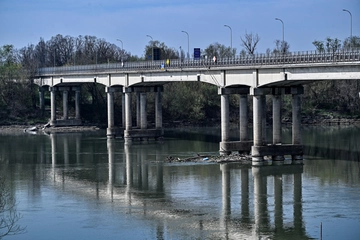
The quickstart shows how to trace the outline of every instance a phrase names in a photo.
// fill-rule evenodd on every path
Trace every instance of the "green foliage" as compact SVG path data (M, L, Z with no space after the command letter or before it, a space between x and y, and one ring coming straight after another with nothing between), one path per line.
M164 114L167 119L180 120L185 119L192 122L200 122L209 119L218 117L219 109L220 109L219 102L219 98L213 96L217 96L217 87L209 84L194 82L182 82L178 83L172 83L165 85L164 89L163 100Z
M224 45L216 42L216 43L211 44L206 48L203 51L202 55L204 55L208 57L209 58L213 58L211 57L215 56L218 58L230 58L236 55L236 50L235 48L227 47Z

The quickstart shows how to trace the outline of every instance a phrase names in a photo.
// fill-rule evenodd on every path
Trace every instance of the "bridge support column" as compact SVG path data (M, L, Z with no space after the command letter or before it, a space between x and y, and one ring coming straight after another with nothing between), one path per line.
M221 97L221 142L226 142L227 142L230 140L229 131L229 96L225 94L222 94ZM221 143L220 144L220 154L229 154L230 152L226 149L222 149Z
M122 93L122 127L125 128L125 95L126 94Z
M247 97L249 93L249 87L233 87L231 88L219 88L218 93L221 97L221 140L219 148L220 154L230 154L231 152L248 153L251 151L251 147L252 143L249 139L248 132L248 108ZM240 95L239 106L239 117L240 141L230 141L230 132L229 109L229 95L236 94Z
M141 128L141 94L140 92L136 92L136 123L138 128Z
M161 95L163 88L162 86L144 87L137 87L129 87L124 89L125 97L125 108L126 124L124 133L125 143L132 141L134 139L148 139L152 138L157 139L161 138L163 136L162 123ZM155 129L148 129L147 115L147 111L146 102L147 92L156 92L155 107ZM137 116L140 116L140 128L132 129L131 124L132 124L131 119L131 93L136 93L136 96L139 96L139 108Z
M281 118L281 93L276 93L272 95L273 107L272 111L273 119L273 144L276 145L281 145L282 141L282 137ZM273 157L272 155L273 165L283 165L284 163L284 156L282 155L274 155ZM275 88L274 91L276 90Z
M80 99L81 87L75 87L73 88L75 92L75 119L80 120L81 116L80 115Z
M300 87L293 89L292 93L292 144L295 145L300 145L302 144L301 133L301 95L299 95L303 93L303 87ZM303 156L301 155L292 155L292 160L294 164L302 164L303 162Z
M69 88L65 87L63 87L59 89L63 91L63 120L67 120L68 118L68 96Z
M240 141L247 141L249 140L248 131L248 107L247 100L248 102L247 95L242 94L240 95L239 106L239 121L240 127L239 125L240 133Z
M115 137L114 124L114 92L112 88L107 86L105 90L107 94L107 115L108 123L107 132L107 136L108 138L112 138Z
M140 125L141 129L147 129L147 117L146 100L146 93L144 92L142 93L140 93L140 115L141 123Z
M130 135L130 131L132 128L132 124L131 105L131 91L129 91L129 88L125 88L124 90L125 100L125 127L124 136L125 144L127 144L131 143L132 139Z
M50 87L50 92L51 108L51 112L50 125L54 125L56 121L56 87Z
M263 132L263 127L262 123L263 113L263 103L262 96L260 95L254 95L253 98L253 137L252 158L252 165L256 166L260 166L263 165L263 160L264 160L263 156L254 153L254 147L258 147L263 145L263 136L262 138Z
M162 94L163 88L161 87L157 87L155 102L155 128L158 129L162 130Z

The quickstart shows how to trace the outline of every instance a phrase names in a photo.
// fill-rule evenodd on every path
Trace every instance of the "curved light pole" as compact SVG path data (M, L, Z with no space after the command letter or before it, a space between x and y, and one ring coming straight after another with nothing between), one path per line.
M345 9L343 9L343 11L348 12L350 15L350 49L351 47L352 33L352 15L350 11Z
M284 23L281 19L277 18L274 19L280 21L281 21L282 25L282 41L284 44Z
M231 41L230 40L231 44L231 50L232 48L232 28L230 26L226 25L224 25L224 27L228 27L230 30L230 39Z
M189 51L189 34L185 31L180 31L187 34L188 44L188 49L187 58L190 58Z
M154 59L153 54L153 40L152 36L148 35L145 35L150 38L151 38L152 52L151 51L152 61Z
M122 49L123 51L123 44L122 40L118 39L116 39L116 40L121 42Z
M123 44L122 40L118 39L115 40L122 42L121 43L121 60L122 62L123 48Z

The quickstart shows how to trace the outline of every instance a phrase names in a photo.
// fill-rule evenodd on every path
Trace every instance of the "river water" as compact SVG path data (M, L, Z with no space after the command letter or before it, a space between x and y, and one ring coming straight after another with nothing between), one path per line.
M168 157L183 158L197 155L218 155L220 130L211 128L165 130L165 139L160 142L143 142L125 146L122 139L107 140L104 131L88 133L54 134L1 133L0 138L0 171L16 200L16 211L23 217L16 223L26 229L24 233L7 237L7 239L322 239L360 239L360 127L303 127L303 140L305 147L304 165L254 168L236 163L228 164L209 163L205 160L194 163L167 163L163 161ZM291 131L284 128L283 135L284 144L291 139ZM233 139L238 135L235 129Z

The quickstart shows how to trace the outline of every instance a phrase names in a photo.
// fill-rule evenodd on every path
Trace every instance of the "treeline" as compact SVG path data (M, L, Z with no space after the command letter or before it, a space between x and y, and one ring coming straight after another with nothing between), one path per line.
M45 122L49 117L49 113L42 114L38 107L38 87L33 84L33 77L38 67L46 67L74 65L112 63L124 61L137 61L152 58L152 49L156 48L160 49L161 59L174 59L187 57L183 49L179 51L174 48L168 47L165 43L157 41L150 41L144 49L143 57L135 56L116 45L92 36L81 36L75 37L56 35L46 42L42 37L36 45L31 44L18 50L11 45L0 46L0 124L6 124L28 122ZM163 122L186 121L191 124L209 122L218 122L220 118L220 98L217 94L217 86L196 82L165 84L163 95ZM310 116L323 115L336 115L357 117L360 113L359 80L344 80L342 81L325 81L306 84L303 105L303 113ZM106 95L102 84L82 84L82 110L81 114L85 122L98 123L106 123ZM317 51L330 52L360 48L360 37L354 36L341 41L337 39L327 38L323 41L315 40L313 44ZM224 57L232 57L236 55L236 49L218 43L214 43L202 50L201 55ZM240 55L249 55L254 54L260 38L256 35L246 33L242 41ZM289 53L290 44L276 39L274 49L268 49L266 53ZM238 117L238 96L233 95L230 99L231 120L236 122ZM291 118L291 98L284 96L283 115ZM148 93L149 117L153 114L154 95ZM115 110L121 113L121 96L117 96L115 100ZM62 98L59 92L57 107L61 107ZM269 118L271 118L271 99L269 99ZM249 97L249 106L251 110L251 97ZM73 96L70 95L70 101L74 101Z

